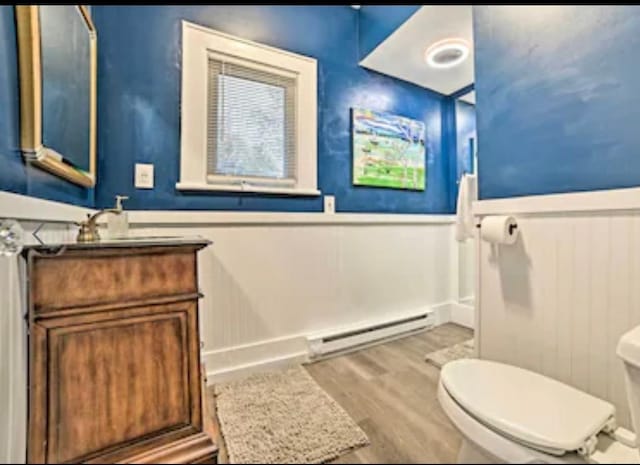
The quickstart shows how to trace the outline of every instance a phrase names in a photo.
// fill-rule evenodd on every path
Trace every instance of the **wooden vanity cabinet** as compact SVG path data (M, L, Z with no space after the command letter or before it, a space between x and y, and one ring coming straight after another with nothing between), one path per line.
M202 389L198 319L197 253L208 242L200 241L138 245L75 245L56 250L34 247L26 250L28 286L29 368L29 398L27 458L30 463L216 463L217 449L203 427L204 398Z

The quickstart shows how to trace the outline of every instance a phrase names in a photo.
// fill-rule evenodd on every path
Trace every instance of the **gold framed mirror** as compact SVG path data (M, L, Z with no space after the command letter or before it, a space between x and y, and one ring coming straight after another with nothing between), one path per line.
M20 92L21 149L26 162L45 170L76 184L86 187L93 187L96 181L97 45L96 31L87 8L80 5L16 5L15 9L17 30Z

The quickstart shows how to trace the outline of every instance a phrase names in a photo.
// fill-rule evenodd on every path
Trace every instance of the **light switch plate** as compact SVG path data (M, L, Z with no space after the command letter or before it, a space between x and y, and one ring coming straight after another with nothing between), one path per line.
M154 164L146 164L136 163L135 168L135 187L142 189L152 189L154 186Z
M335 213L335 196L325 195L324 198L324 212L327 213Z

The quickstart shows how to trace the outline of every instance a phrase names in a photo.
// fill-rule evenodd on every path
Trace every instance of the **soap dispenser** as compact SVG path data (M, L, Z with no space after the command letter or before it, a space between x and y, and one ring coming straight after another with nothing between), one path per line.
M127 196L116 195L115 199L116 199L115 209L122 213L115 215L109 215L108 220L108 234L110 239L120 239L128 237L129 224L128 219L128 214L124 211L122 202L130 198Z

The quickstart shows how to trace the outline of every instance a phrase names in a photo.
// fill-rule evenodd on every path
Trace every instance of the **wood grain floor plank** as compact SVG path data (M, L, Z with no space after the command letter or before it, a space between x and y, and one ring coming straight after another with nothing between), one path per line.
M452 324L448 324L419 334L368 348L356 353L337 357L311 364L306 367L314 377L361 425L371 440L371 445L343 456L335 463L450 463L455 461L461 438L438 403L436 396L439 370L423 360L427 352L440 349L464 341L474 336L468 329Z
M306 365L308 372L350 415L368 435L371 444L343 455L331 463L454 463L460 446L461 437L439 405L436 395L440 370L424 361L426 353L459 343L473 337L472 331L453 324L446 324L425 332L367 348L363 350L331 358Z

